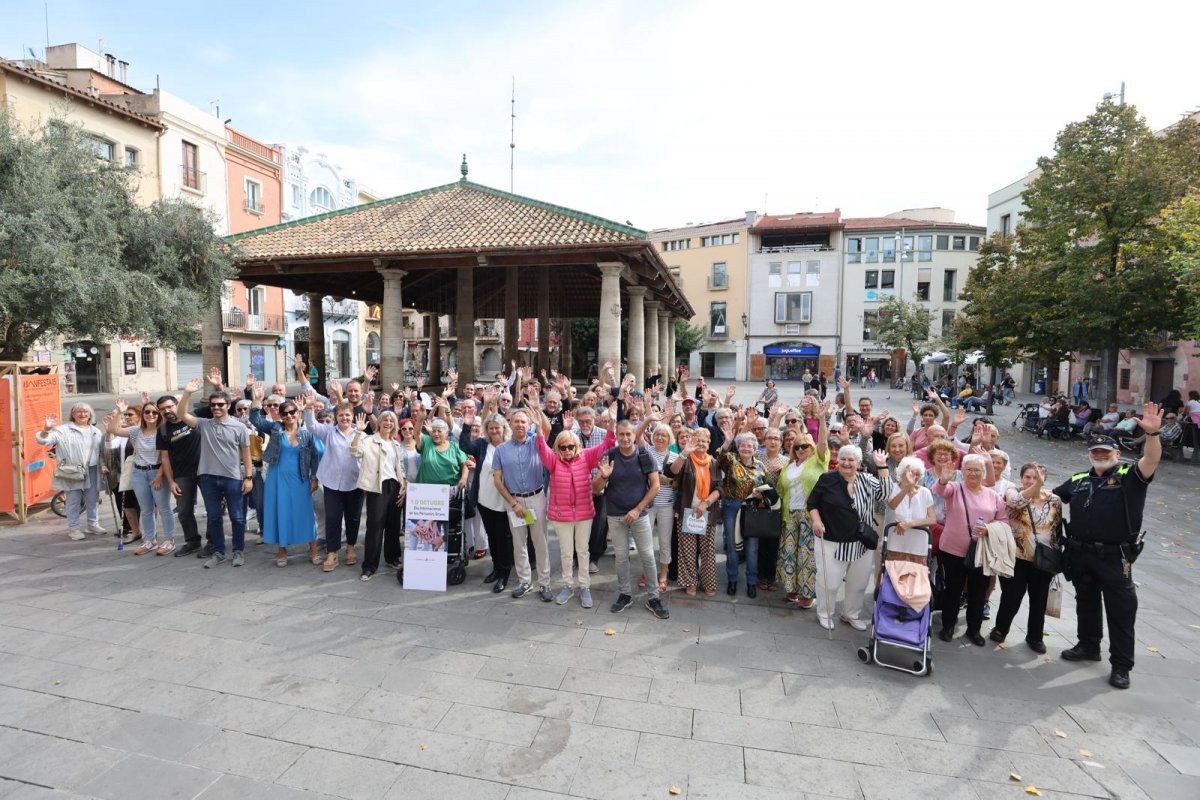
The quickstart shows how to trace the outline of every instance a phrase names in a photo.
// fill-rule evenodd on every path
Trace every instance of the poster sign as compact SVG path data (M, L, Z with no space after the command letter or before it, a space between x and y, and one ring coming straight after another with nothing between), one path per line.
M137 353L127 351L123 353L124 375L133 375L137 374Z
M61 401L59 389L59 376L55 374L37 375L19 375L21 383L21 416L23 451L22 457L27 473L25 477L25 504L31 506L50 498L57 492L50 486L55 464L48 454L47 449L36 441L35 434L43 428L46 416L53 415L57 417L61 414Z
M431 591L446 591L447 581L447 560L446 543L450 506L450 486L439 484L423 484L409 483L406 496L405 547L403 556L404 572L404 588Z
M7 375L0 378L0 513L8 513L14 511L16 507L16 468L14 430L16 411L12 404L12 384L13 376Z

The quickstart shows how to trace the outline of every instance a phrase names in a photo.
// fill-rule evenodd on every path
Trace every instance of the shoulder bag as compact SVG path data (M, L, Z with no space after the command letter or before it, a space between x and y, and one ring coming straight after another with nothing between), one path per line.
M87 467L83 465L67 463L59 461L56 465L53 476L59 480L71 482L82 482L87 480Z
M782 514L780 509L767 507L761 508L747 502L742 504L741 513L741 532L743 538L780 538L782 531Z
M978 540L976 536L972 533L973 527L970 520L965 491L961 483L958 486L962 500L963 506L964 519L967 525L966 529L970 538L970 542L965 556L964 557L964 562L967 569L976 570L981 568L977 566L977 552Z
M1036 540L1037 533L1031 503L1027 508L1031 524L1031 530L1035 540L1033 563L1035 568L1055 576L1062 571L1062 552L1057 546L1057 530L1054 537L1055 545L1047 545Z

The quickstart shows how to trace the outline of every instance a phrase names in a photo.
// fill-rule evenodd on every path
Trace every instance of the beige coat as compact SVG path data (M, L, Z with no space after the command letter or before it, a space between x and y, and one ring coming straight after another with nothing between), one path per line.
M403 446L400 439L385 440L376 434L364 439L360 438L357 446L350 446L351 455L361 460L361 466L356 488L379 494L382 490L381 466L389 447L394 449L397 475L402 491L406 483L403 465Z

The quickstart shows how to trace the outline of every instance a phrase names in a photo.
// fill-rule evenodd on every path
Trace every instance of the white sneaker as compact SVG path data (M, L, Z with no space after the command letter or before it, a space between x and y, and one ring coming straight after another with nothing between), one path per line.
M75 529L69 529L68 534L68 539L75 541L80 541L86 538L85 534L81 530Z
M97 535L107 535L107 531L98 524L88 524L84 529L85 532Z
M829 619L822 618L818 616L818 621L821 627L826 630L830 631L834 630L835 626L833 621Z
M865 631L867 628L867 624L859 619L842 616L841 621L847 624L855 630L858 631Z

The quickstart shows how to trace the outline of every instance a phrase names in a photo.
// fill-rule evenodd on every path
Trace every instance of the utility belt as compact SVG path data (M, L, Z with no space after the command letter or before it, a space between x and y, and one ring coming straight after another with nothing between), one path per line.
M1091 553L1102 556L1119 556L1129 564L1133 564L1140 555L1144 547L1145 531L1137 534L1134 538L1119 544L1108 544L1092 542L1081 542L1064 536L1059 538L1066 550Z

